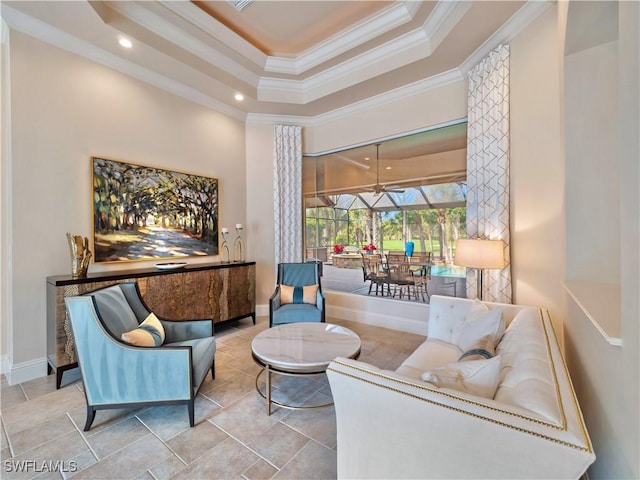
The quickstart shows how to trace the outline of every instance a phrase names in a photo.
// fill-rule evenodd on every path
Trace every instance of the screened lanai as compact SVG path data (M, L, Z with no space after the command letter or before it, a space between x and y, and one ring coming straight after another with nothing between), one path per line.
M307 202L306 215L306 247L320 249L348 245L360 247L364 245L374 244L377 250L403 250L406 242L413 241L417 252L434 252L433 257L445 262L450 259L453 243L464 231L466 192L466 184L461 181L448 183L398 188L394 191L382 192L362 192L310 197Z
M463 279L464 271L452 267L455 239L465 236L466 207L466 122L408 136L303 159L303 192L305 203L305 244L307 257L321 260L331 273L331 267L356 270L361 269L359 260L346 257L349 261L336 262L345 250L349 253L360 255L405 251L409 241L415 254L430 253L436 275L440 269L451 278ZM354 281L357 277L355 272L337 271L337 278L350 276Z

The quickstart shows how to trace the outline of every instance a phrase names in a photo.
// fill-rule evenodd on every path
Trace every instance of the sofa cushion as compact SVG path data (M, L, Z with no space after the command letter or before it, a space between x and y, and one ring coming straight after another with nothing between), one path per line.
M162 345L165 339L165 332L162 324L154 313L150 313L147 317L137 328L122 334L121 339L127 343L136 346L154 347Z
M215 337L207 337L165 344L166 347L181 346L190 346L192 350L192 362L193 368L192 373L194 388L197 392L197 389L209 370L212 366L213 361L216 349Z
M423 373L422 380L432 384L440 388L445 388L468 393L486 398L493 398L497 389L500 376L500 355L489 359L450 363Z
M273 312L273 325L301 322L322 322L322 310L315 305L305 304L292 304L283 305Z
M471 361L476 360L489 359L495 356L495 349L494 340L491 335L486 335L468 348L460 357L457 361Z
M408 357L396 371L396 373L409 377L416 380L420 380L424 371L439 367L451 362L456 362L463 352L455 345L435 339L427 339Z
M496 353L502 357L502 365L501 380L494 400L533 412L545 419L558 424L562 423L562 414L559 409L557 400L556 381L553 371L554 367L550 355L547 335L553 335L545 330L540 312L537 308L529 308L521 311L513 319L496 349ZM561 364L554 368L563 368Z

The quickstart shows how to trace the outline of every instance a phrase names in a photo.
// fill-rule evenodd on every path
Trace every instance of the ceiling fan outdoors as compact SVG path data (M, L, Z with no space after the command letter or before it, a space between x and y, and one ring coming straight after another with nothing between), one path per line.
M374 192L374 195L379 195L383 193L404 193L404 190L397 188L399 187L381 185L379 179L379 149L380 143L376 143L376 184L370 190Z

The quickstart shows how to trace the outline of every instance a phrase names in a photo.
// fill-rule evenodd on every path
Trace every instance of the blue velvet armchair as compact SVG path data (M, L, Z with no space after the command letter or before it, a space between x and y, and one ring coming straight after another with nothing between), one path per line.
M270 327L277 325L300 322L325 322L325 299L321 288L318 263L314 262L309 263L282 263L278 265L276 289L270 299L270 313L269 317ZM310 292L314 295L310 298L306 291ZM318 286L315 292L314 286ZM292 295L287 293L293 291Z
M89 431L97 410L119 408L136 408L155 405L185 404L188 408L190 426L194 427L194 401L200 386L209 370L215 379L214 358L216 348L212 320L176 321L160 320L165 335L164 342L159 346L148 347L131 345L121 340L122 334L136 329L151 314L142 301L136 283L122 283L80 296L66 297L65 302L71 325L87 403L87 417L84 430Z

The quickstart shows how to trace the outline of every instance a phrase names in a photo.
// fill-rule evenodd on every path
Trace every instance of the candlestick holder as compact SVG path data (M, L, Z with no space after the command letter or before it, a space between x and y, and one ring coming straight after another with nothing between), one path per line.
M231 263L230 256L230 252L227 241L227 237L229 233L227 228L223 227L221 230L221 234L223 238L223 241L220 248L221 263Z
M244 253L245 250L243 241L241 236L243 228L242 224L236 224L236 228L237 236L234 242L234 262L245 262Z

